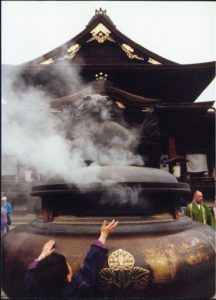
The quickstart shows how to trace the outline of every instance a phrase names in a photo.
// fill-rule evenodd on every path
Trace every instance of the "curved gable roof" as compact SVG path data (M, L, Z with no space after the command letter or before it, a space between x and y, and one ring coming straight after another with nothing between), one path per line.
M105 46L104 52L107 51L107 43L109 43L109 48L115 47L112 53L119 51L117 55L117 59L120 64L126 62L130 64L139 63L143 65L150 64L166 64L177 65L177 63L164 58L152 52L133 41L118 30L110 18L106 14L103 10L96 11L96 13L89 22L85 29L68 41L51 51L43 55L24 64L25 65L46 64L59 63L65 59L69 59L73 62L75 56L79 56L83 48L85 48L84 58L89 56L88 50L91 46L92 41L94 44L95 42ZM94 49L95 63L97 60L98 56L103 55L101 48L98 44L96 44ZM125 60L121 60L120 53ZM101 50L97 51L99 47Z

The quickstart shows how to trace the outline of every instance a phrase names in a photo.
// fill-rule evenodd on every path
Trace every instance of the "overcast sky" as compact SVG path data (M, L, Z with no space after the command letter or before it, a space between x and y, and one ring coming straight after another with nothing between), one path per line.
M26 62L42 55L61 45L82 31L95 13L95 9L106 9L108 15L116 26L118 30L140 45L157 54L181 64L189 64L216 61L216 2L194 1L166 1L77 1L2 1L2 64L18 64ZM215 79L197 100L199 101L216 100L216 91L215 87L216 81Z

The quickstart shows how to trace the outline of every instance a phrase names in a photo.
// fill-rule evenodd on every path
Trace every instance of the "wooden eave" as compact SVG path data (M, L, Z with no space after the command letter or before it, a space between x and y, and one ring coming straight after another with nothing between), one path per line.
M206 102L197 102L193 103L177 104L164 103L160 103L155 106L156 111L160 117L161 118L163 118L163 122L166 122L167 118L172 121L171 123L175 124L175 126L181 126L179 127L185 126L190 127L190 123L194 123L194 120L198 120L201 122L205 121L204 120L215 123L215 110L213 107L214 101L208 101ZM182 123L180 120L187 120Z
M165 103L165 102L157 104L157 108L164 109L177 109L181 110L196 109L205 111L211 108L212 108L213 105L215 101L205 101L207 102L203 102L185 103L177 103L173 104L169 103Z
M211 73L213 73L212 76L215 77L216 63L216 61L211 61L209 62L200 63L192 64L182 64L164 65L142 64L144 65L133 63L135 64L123 64L119 65L113 64L81 64L77 65L80 69L88 68L89 69L107 68L108 69L118 69L120 68L124 70L126 69L133 70L148 70L146 69L155 70L175 70L200 69L208 69L209 67ZM2 67L6 69L11 69L9 68L16 70L13 68L32 71L36 70L37 72L41 70L55 70L55 69L63 67L72 68L73 66L71 66L66 63L64 65L63 63L59 65L52 65L54 64L46 65L22 65L24 64L18 65L2 65ZM76 66L75 64L74 67L76 67Z
M191 103L195 101L202 92L208 86L215 76L215 62L209 62L205 63L180 65L135 65L131 64L119 65L82 65L80 69L80 75L84 80L88 84L95 81L95 74L101 71L107 73L109 81L111 81L114 86L125 91L142 97L161 100L162 102L177 103ZM14 69L22 69L22 76L35 83L35 85L39 84L44 86L53 84L53 88L55 89L55 78L60 68L64 71L70 70L73 66L65 65L52 65L42 66L43 65L32 66L28 65L23 68L20 66L15 66ZM58 90L57 98L71 93L71 91L66 91L62 93Z
M113 86L106 82L94 82L94 83L83 89L78 92L62 97L57 98L51 101L51 107L61 107L75 104L78 101L84 97L84 96L96 94L96 93L107 96L113 101L118 101L125 105L125 108L132 109L138 109L146 107L153 107L159 112L167 111L171 112L174 111L180 113L198 113L207 114L209 118L211 113L212 116L215 112L215 111L208 112L208 109L212 108L214 101L203 102L187 103L170 103L162 102L158 99L152 99L139 96L135 94L129 93L123 90Z
M51 101L51 107L60 107L65 106L72 105L79 102L82 98L88 95L92 95L98 93L102 95L107 96L113 101L119 101L123 103L127 108L134 107L139 107L152 106L160 102L160 100L147 98L130 93L115 87L110 84L106 82L94 82L87 87L83 89L78 92L62 97L57 98Z

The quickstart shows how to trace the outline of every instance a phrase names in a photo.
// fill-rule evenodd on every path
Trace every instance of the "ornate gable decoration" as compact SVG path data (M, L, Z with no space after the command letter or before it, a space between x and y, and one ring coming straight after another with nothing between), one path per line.
M47 59L39 64L43 65L48 65L54 62L53 58L52 57L48 59Z
M87 42L87 43L92 41L95 40L99 43L103 43L107 40L112 41L110 42L115 42L110 36L111 31L109 31L107 27L101 23L100 23L90 32L92 36Z
M160 65L161 63L158 61L152 58L149 58L148 61L149 63L154 64Z
M69 54L67 56L68 59L73 59L74 57L81 47L79 44L75 44L71 46L67 49L67 51Z
M96 74L95 73L95 78L97 81L100 80L106 80L108 75L103 73L104 72L100 72Z
M78 44L74 44L70 46L67 50L68 54L67 54L62 57L60 57L56 60L60 61L59 60L69 59L70 60L74 58L76 54L79 50L82 47ZM53 63L54 61L52 57L48 59L47 59L44 61L39 64L45 65L48 65Z
M134 53L134 49L128 45L126 44L122 44L121 46L122 50L126 53L129 58L132 59L144 60L145 59L135 54Z

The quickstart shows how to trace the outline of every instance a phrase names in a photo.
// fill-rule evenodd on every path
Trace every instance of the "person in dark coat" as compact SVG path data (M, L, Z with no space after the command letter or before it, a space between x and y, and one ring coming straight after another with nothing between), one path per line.
M96 277L98 272L102 267L105 261L108 250L105 243L110 233L116 228L118 221L113 220L109 223L105 220L101 227L101 233L97 241L93 242L85 258L83 268L74 273L69 264L64 256L56 252L54 247L55 241L51 240L44 244L42 251L38 258L33 261L28 265L25 277L25 286L26 298L31 299L48 299L71 298L86 298L92 295L92 291L94 286Z

